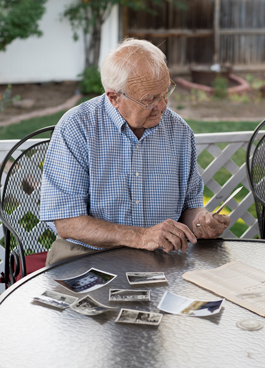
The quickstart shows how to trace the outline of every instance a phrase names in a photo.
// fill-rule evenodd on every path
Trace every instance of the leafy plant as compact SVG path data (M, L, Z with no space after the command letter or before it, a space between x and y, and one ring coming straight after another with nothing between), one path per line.
M251 101L249 97L245 94L240 95L238 94L234 94L230 96L229 95L229 99L233 102L238 103L250 103Z
M250 84L251 88L258 90L259 89L265 84L265 81L261 79L257 78L256 79L253 75L249 74L247 76L246 74L246 79L249 84Z
M212 84L214 91L214 96L217 98L222 99L227 97L228 91L227 92L228 87L228 83L227 79L220 76L217 76L214 80Z
M253 75L249 74L248 73L245 77L246 80L250 85L254 80L255 79Z
M17 38L25 39L31 36L36 36L40 37L42 34L38 26L38 22L42 17L45 11L45 5L46 0L22 0L0 0L0 51L5 51L7 45Z
M199 102L205 102L209 101L209 98L205 91L200 90L192 89L190 94L191 95L186 98L189 99L190 99L192 104L195 104Z
M102 94L104 91L101 81L100 73L98 69L95 65L93 65L86 68L83 73L78 76L82 76L82 80L79 85L81 93L84 94Z
M18 95L12 98L12 94L11 85L8 85L8 86L4 92L0 93L0 111L1 113L4 109L13 104L13 102L21 98Z
M185 108L185 106L181 104L178 104L176 108L179 110L181 110Z

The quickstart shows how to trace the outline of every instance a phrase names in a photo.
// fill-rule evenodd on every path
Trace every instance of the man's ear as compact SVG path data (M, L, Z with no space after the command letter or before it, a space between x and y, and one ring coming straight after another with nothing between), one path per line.
M106 94L109 99L110 103L114 106L112 107L118 108L120 100L120 96L117 93L117 92L111 89L107 89L109 90L106 90Z

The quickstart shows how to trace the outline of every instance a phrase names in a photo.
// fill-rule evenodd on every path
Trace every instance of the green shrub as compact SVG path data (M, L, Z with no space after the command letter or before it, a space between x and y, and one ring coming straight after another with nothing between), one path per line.
M214 91L215 98L216 97L222 99L227 97L228 91L227 93L228 83L227 79L220 76L217 76L214 80L212 84Z
M101 81L100 73L97 67L95 66L90 66L85 69L83 73L78 76L82 76L82 80L79 85L81 94L102 94L104 91Z
M8 85L8 86L4 92L0 93L0 111L1 113L4 109L13 104L13 102L21 98L18 96L12 97L12 94L11 85Z

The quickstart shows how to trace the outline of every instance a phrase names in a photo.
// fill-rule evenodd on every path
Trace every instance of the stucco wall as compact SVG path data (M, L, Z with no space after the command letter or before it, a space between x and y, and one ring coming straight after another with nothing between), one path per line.
M72 80L76 80L84 68L84 52L82 34L78 42L73 42L71 27L67 20L60 21L60 16L65 6L74 0L48 0L46 6L46 11L40 22L40 28L43 32L42 38L32 37L25 40L16 40L8 46L6 52L0 52L0 84L11 83L25 83L55 81ZM118 41L118 9L116 6L102 28L102 36L100 64L110 49L114 47Z

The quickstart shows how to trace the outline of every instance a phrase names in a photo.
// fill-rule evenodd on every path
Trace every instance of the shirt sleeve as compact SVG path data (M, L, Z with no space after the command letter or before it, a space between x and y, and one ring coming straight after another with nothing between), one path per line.
M89 149L87 140L83 130L84 126L78 120L78 114L66 114L60 121L56 127L53 134L45 160L42 184L41 203L41 220L46 221L52 221L58 219L76 217L88 214L89 198Z

